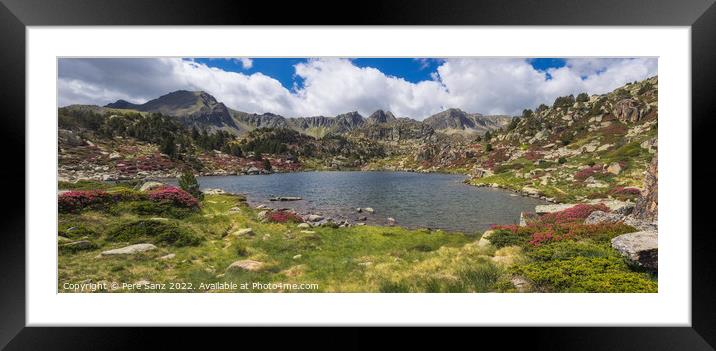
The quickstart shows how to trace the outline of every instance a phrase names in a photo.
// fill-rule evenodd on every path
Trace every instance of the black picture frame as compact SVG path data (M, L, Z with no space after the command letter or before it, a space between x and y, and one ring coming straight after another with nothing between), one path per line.
M241 346L262 340L278 347L286 347L293 341L309 342L318 337L323 346L340 349L378 346L382 347L438 344L443 348L481 340L497 340L506 347L561 349L570 350L713 350L716 345L716 263L713 252L716 247L716 236L712 235L709 202L715 190L710 184L711 139L708 134L715 132L716 104L712 88L716 79L716 9L713 0L668 1L664 0L556 0L544 1L522 0L492 0L486 1L444 0L439 2L399 0L353 3L334 2L325 4L300 2L172 1L0 0L0 97L5 164L0 174L5 203L0 233L0 347L9 350L50 350L61 349L84 350L110 349L125 350L131 347L169 349L173 346L186 346L186 333L198 336L199 331L129 328L25 328L25 210L25 187L25 155L18 149L26 145L25 116L25 30L27 26L148 25L284 25L288 24L335 25L569 25L610 26L691 26L692 114L692 188L691 223L683 223L683 232L668 235L692 235L692 327L506 328L478 328L442 330L438 341L431 332L421 332L419 338L400 328L392 328L381 342L374 341L371 328L357 329L340 328L329 331L245 329L234 331L202 329L204 349L228 340L241 340ZM250 338L261 333L278 336ZM684 118L688 116L667 116L671 118Z

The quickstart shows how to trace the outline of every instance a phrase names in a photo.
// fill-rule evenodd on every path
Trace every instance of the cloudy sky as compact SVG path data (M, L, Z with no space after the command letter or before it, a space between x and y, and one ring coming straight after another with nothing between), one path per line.
M270 112L289 117L322 115L331 116L351 111L367 115L378 109L389 110L398 115L421 120L430 115L448 108L458 108L472 113L517 115L525 108L534 108L541 103L551 104L557 96L581 93L598 94L610 91L628 82L645 79L657 74L657 58L460 58L438 59L416 58L360 58L356 59L328 58L309 59L299 58L61 58L58 63L59 105L80 104L102 105L122 99L135 103L142 103L178 89L206 91L231 108L246 112L261 113Z

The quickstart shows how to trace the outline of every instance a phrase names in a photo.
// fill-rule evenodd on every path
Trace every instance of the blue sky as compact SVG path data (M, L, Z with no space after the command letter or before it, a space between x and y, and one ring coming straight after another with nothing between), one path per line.
M240 59L226 58L192 58L197 62L226 71L250 74L259 72L276 79L286 88L290 90L303 87L303 79L295 74L294 65L307 62L308 58L251 58L250 68L245 66ZM433 58L351 58L352 63L358 67L370 67L375 68L387 75L397 77L413 83L432 79L432 75L444 60ZM545 72L550 69L564 67L567 61L562 58L532 58L527 60L534 69ZM551 78L548 73L546 77Z
M603 94L630 82L646 79L657 74L657 58L515 58L485 57L433 59L415 58L157 58L62 58L58 60L58 93L60 106L75 104L103 105L121 99L135 103L142 103L176 90L204 90L232 109L252 113L274 113L288 117L311 116L333 116L355 110L366 116L379 109L390 111L400 117L408 117L420 120L449 108L458 108L470 113L518 115L526 108L536 108L540 103L552 104L556 97L585 92L589 94Z

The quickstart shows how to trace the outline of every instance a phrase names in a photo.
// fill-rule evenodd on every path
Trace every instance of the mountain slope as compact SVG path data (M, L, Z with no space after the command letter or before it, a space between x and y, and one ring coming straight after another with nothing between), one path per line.
M179 90L159 97L142 104L133 104L123 100L118 100L117 102L106 105L105 107L112 108L130 109L145 112L161 113L165 115L179 117L185 125L193 126L212 129L222 129L230 131L239 131L238 127L234 121L229 110L223 103L219 102L211 95L203 91L193 91Z
M481 135L489 131L495 130L506 126L511 122L513 117L509 116L486 116L479 114L469 114L459 109L452 108L433 115L422 121L430 126L435 130L448 134L460 133L463 134L477 134Z

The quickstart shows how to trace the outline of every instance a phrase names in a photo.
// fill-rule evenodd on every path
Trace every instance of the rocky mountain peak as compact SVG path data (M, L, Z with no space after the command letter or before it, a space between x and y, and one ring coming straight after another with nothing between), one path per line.
M388 123L396 120L396 117L389 111L384 111L380 109L371 114L368 118L368 123Z

